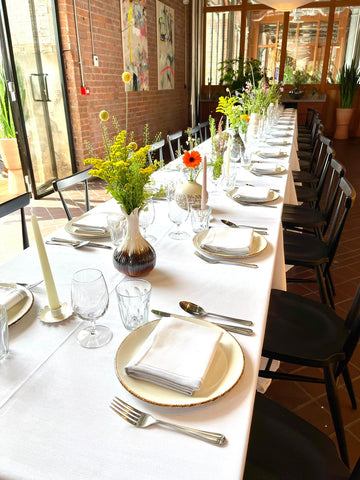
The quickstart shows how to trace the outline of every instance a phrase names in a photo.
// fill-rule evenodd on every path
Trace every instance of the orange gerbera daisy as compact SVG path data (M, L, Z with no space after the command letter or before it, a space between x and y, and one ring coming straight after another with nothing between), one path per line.
M196 151L186 151L183 156L183 163L184 163L186 167L194 168L200 165L202 160L200 153Z

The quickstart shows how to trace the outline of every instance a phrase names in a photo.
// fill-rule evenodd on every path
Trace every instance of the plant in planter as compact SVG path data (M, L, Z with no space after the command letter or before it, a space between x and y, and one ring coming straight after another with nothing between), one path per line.
M25 193L25 186L23 177L22 168L16 137L16 133L13 121L11 109L10 99L7 87L7 83L3 65L0 65L0 152L1 158L8 173L9 185L9 193L14 194ZM22 97L26 94L22 87L21 92Z
M292 82L294 85L294 89L289 92L289 94L293 96L296 99L300 99L304 92L300 89L301 85L306 84L311 76L305 71L303 70L297 70L293 72L292 77Z
M246 83L249 82L257 85L264 76L260 61L255 59L244 61L243 56L235 59L231 59L220 62L220 66L219 70L221 74L219 82L220 85L224 85L229 88L231 92L237 91L241 92L246 87Z
M349 125L353 111L353 103L356 90L360 82L360 71L357 67L354 59L350 65L344 65L339 74L338 78L338 82L340 85L340 106L336 111L336 122L337 124L334 138L339 139L347 139L349 135Z

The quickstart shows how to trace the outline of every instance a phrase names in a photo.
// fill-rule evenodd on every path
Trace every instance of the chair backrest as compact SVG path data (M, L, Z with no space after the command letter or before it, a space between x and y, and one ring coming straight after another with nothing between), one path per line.
M155 152L158 152L158 162L159 160L161 167L163 164L163 148L165 144L165 140L163 139L153 144L152 145L147 154L149 163L152 164L153 162Z
M199 123L200 130L200 134L201 142L202 142L208 139L209 135L209 122L207 119L207 121Z
M72 216L68 207L62 191L73 186L78 184L82 182L84 183L85 205L86 211L90 210L89 194L88 189L89 170L91 170L91 166L90 168L74 174L63 179L57 180L53 182L53 186L54 190L58 192L64 209L67 216L68 220L72 220Z
M25 193L12 199L0 204L0 217L3 217L16 211L20 210L23 245L24 249L29 247L29 242L27 229L26 222L24 207L30 204L30 193Z
M343 178L346 172L344 166L338 162L335 158L331 157L330 162L330 167L328 171L328 175L326 181L327 185L326 192L322 197L319 202L319 207L325 216L326 223L322 229L322 233L325 234L327 230L330 223L331 217L335 206L339 191L340 183L341 178Z
M328 230L326 241L328 248L329 261L325 266L326 271L328 271L331 265L335 255L348 214L355 200L356 196L355 190L348 180L345 177L341 178L339 183L338 198L337 202L334 207L334 212L332 216Z
M194 141L194 147L199 144L202 140L201 139L201 134L200 125L196 125L196 126L191 128L190 132L191 136Z
M345 322L346 327L349 328L350 332L344 346L344 350L346 358L344 363L347 363L351 358L359 341L360 337L360 286L359 284L353 301L347 316Z
M181 144L182 132L181 130L174 133L173 134L167 135L167 139L169 147L171 158L171 160L175 160L176 157L175 152L181 152ZM175 142L176 146L175 150L174 150L172 142Z
M310 172L319 179L326 151L326 146L331 146L332 141L326 137L323 136L323 124L320 124L319 128L318 133L315 140L312 152L310 168Z
M359 460L352 473L347 466L341 461L337 453L335 445L329 437L308 422L263 395L257 394L255 401L244 476L244 480L273 479L290 479L294 480L305 479L344 479L353 480L359 480Z
M320 119L319 115L315 114L314 116L314 120L311 131L311 143L313 147L314 147L316 140L319 131L321 126L323 126L323 125Z
M316 110L312 108L307 108L307 113L305 123L305 125L311 132L312 126L316 116L319 116L319 112Z

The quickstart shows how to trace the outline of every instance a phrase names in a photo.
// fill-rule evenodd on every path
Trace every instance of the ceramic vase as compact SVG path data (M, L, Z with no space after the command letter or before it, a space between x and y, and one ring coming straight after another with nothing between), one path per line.
M175 199L177 203L181 208L185 209L189 208L190 210L191 205L197 204L201 204L202 186L195 181L189 181L189 182L182 184L178 186L175 192Z
M334 136L335 139L345 139L349 138L349 124L352 116L353 110L352 108L337 108L336 111L336 128Z
M125 274L132 277L144 276L150 272L155 267L156 261L156 254L154 248L142 237L139 227L139 212L137 207L130 215L127 214L123 211L127 221L127 233L121 245L116 248L113 255L113 263L116 269Z

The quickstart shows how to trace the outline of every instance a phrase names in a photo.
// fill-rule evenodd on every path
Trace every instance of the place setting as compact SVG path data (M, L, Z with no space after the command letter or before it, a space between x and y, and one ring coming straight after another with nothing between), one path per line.
M279 198L280 194L279 192L268 187L264 186L259 186L243 185L227 192L227 196L234 200L236 202L241 205L248 205L253 206L257 205L271 207L267 204L276 200Z
M109 237L110 233L107 221L107 216L113 212L96 212L94 213L87 213L78 217L71 219L65 226L65 231L75 236L82 237L94 238L101 237Z

